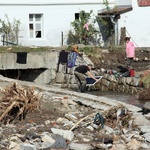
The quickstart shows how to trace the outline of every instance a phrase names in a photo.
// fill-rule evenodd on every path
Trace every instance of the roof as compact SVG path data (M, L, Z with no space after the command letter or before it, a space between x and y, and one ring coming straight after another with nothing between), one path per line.
M138 6L142 7L143 6L150 6L150 0L138 0Z
M133 9L132 6L118 6L113 8L107 9L103 9L98 12L98 15L114 15L121 14L131 11Z

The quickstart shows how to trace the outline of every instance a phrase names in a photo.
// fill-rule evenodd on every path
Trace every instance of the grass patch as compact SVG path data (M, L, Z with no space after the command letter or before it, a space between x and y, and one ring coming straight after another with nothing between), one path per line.
M146 72L144 76L141 80L142 82L144 87L146 88L150 88L150 72Z
M53 48L51 47L32 47L18 46L0 46L0 53L4 53L8 52L6 53L11 52L40 52L47 51Z

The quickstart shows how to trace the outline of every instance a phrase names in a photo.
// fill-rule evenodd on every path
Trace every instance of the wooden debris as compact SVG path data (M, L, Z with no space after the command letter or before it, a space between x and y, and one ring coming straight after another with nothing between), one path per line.
M121 122L121 124L123 127L127 127L129 126L129 122L131 119L132 115L128 112L127 112L119 117L119 121L118 118L118 114L116 114L120 111L118 110L122 110L127 109L123 106L121 105L119 106L113 107L109 110L104 112L104 115L103 113L105 120L106 124L107 124L111 127L113 128L116 127L119 122Z
M9 87L7 87L1 92L2 96L0 99L0 120L1 122L6 124L7 123L13 122L17 120L21 120L25 118L25 116L28 112L32 112L37 110L41 110L39 108L39 96L35 94L34 93L34 88L32 87L23 87L19 85L15 82Z
M74 130L77 126L78 125L84 120L90 117L94 116L94 114L91 114L79 120L70 130L70 131Z

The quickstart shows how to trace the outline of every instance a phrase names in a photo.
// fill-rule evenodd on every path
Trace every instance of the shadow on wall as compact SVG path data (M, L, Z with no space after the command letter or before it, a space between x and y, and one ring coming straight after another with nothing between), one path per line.
M39 75L43 73L46 69L47 68L42 68L38 69L14 69L4 70L0 70L0 73L2 76L14 79L18 79L19 80L32 82L36 79L37 79Z
M104 47L107 48L111 45L114 45L114 40L113 42L114 36L114 27L111 21L110 17L100 17L102 18L98 20L98 24L102 37L102 38L104 42Z

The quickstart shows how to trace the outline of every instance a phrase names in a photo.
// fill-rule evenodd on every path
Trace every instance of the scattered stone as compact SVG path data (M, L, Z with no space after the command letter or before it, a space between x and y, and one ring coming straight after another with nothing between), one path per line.
M69 146L70 149L75 150L92 150L94 148L89 144L84 144L74 143L72 142Z
M72 141L74 137L74 133L72 131L59 129L51 128L51 131L55 134L56 134L60 135L66 139L69 139L67 140Z

